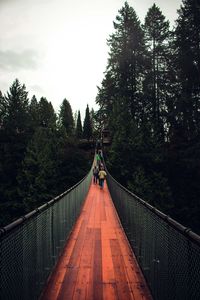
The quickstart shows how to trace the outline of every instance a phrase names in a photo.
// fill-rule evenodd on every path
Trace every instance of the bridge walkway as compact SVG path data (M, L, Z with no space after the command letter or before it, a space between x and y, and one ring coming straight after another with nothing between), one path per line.
M152 299L142 274L139 268L135 257L131 249L118 217L109 193L106 183L104 189L100 190L99 185L91 184L88 194L86 198L80 215L74 227L69 239L59 260L49 280L46 288L40 300L69 300L74 299L97 300L104 299L111 300L113 299L124 300L135 299L133 300Z

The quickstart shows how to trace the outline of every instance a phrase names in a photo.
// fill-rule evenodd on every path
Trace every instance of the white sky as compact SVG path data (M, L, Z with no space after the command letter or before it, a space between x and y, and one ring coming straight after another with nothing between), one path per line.
M90 108L96 109L95 100L97 93L97 85L99 86L104 76L103 73L106 67L108 55L108 49L106 41L109 36L113 31L113 23L119 10L124 4L125 0L0 0L0 89L4 95L15 79L18 78L20 82L25 84L30 98L35 94L38 100L42 97L46 97L49 102L50 100L57 111L65 97L71 104L73 112L80 109L83 121L86 106L88 102ZM155 2L172 25L177 16L176 10L180 7L181 0L128 0L129 4L133 7L142 23L148 10Z

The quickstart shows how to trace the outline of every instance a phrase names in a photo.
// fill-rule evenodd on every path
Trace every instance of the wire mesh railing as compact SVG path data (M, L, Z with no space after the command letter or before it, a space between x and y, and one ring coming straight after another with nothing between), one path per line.
M72 188L30 213L7 226L0 229L0 300L31 300L38 299L53 268L63 248L75 222L80 212L81 207L88 191L91 180L92 172L90 171L86 177Z
M181 225L169 217L159 211L126 189L122 186L108 173L107 182L114 203L123 226L134 252L152 293L154 300L200 300L200 237L187 228Z

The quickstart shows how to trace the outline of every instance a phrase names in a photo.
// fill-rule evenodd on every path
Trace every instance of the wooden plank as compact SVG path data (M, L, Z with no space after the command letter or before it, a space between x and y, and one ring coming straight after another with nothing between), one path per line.
M85 242L84 240L84 245L81 258L79 271L75 288L74 292L73 299L76 300L88 299L87 294L87 286L89 286L90 275L93 265L94 242L95 230L92 228L87 228L86 237Z
M79 231L76 243L74 247L74 250L70 259L68 266L67 272L65 273L65 277L57 299L59 300L69 298L67 299L72 299L74 296L74 294L80 298L84 297L85 292L83 290L80 286L76 288L78 281L78 275L82 277L79 273L82 265L82 261L81 260L83 256L84 258L83 252L82 254L84 248L85 242L86 239L87 241L88 226L87 228L88 220L92 214L92 210L94 206L95 202L91 203L89 203L86 201L83 207L82 212L78 220L82 220L82 225ZM91 192L90 198L92 199L93 198L92 193ZM81 286L83 285L82 283Z
M99 300L103 299L103 291L102 272L102 255L101 236L101 229L96 228L95 231L95 246L94 250L93 269L93 295L95 299L95 300Z
M86 228L85 220L83 220L81 226L78 237L75 244L74 249L70 258L69 262L66 266L67 269L65 275L59 294L57 298L58 300L65 299L72 299L76 282L78 274L80 261L82 248L83 246L84 239L84 235Z
M63 252L56 265L56 267L53 272L46 288L45 289L43 296L42 294L42 299L45 300L57 299L59 293L62 286L63 280L67 270L67 266L68 264L76 243L79 232L81 225L81 219L79 219L76 224L73 231L70 236L70 238L64 248Z
M107 300L117 299L117 291L116 282L113 264L112 255L110 245L110 236L114 237L113 236L114 233L115 235L115 230L109 230L111 229L106 226L108 224L104 224L102 227L102 263L103 283L103 299L109 299Z
M118 298L121 300L130 300L133 298L131 294L132 294L128 283L128 279L126 275L124 260L121 251L119 243L117 239L112 239L110 240L111 254L112 252L113 265L115 274L117 289Z

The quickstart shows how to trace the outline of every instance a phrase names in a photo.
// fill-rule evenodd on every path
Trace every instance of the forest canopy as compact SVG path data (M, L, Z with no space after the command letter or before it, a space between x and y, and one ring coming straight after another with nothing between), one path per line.
M113 24L114 30L108 39L109 56L107 65L102 83L98 90L96 101L100 105L99 114L101 122L109 128L112 140L111 146L107 153L107 165L113 176L136 194L185 225L200 233L200 104L200 7L196 1L183 0L174 28L170 30L170 24L158 6L154 4L148 9L143 25L140 21L134 9L126 2L119 11Z
M108 169L117 180L140 197L189 228L200 234L200 86L200 7L196 0L183 0L174 26L171 30L170 24L159 7L155 3L148 9L142 25L134 8L125 2L113 23L113 32L108 38L107 42L109 47L108 60L103 79L95 99L100 108L95 112L86 107L85 118L82 123L80 110L74 116L68 99L63 99L59 113L55 112L51 103L44 96L38 100L34 95L30 100L25 85L21 84L18 79L14 81L6 95L0 95L0 226L5 225L56 196L74 184L89 171L94 153L89 146L91 141L98 138L103 127L109 129L112 144L103 151Z
M43 97L38 101L34 95L29 101L25 85L23 85L16 79L5 96L0 93L0 200L0 225L4 226L21 216L45 203L66 190L72 186L85 176L90 168L94 153L90 146L84 146L80 143L83 133L81 122L81 116L79 110L77 120L74 118L69 100L64 99L60 107L60 112L56 114L52 105L47 99ZM91 138L92 128L87 127L85 134L89 139ZM87 113L90 109L87 105ZM91 117L87 115L87 120Z

